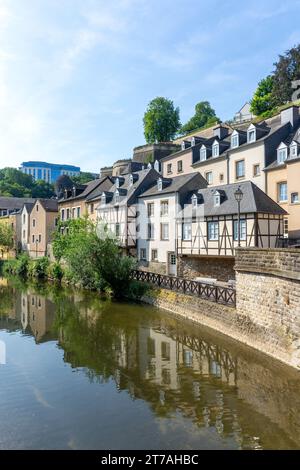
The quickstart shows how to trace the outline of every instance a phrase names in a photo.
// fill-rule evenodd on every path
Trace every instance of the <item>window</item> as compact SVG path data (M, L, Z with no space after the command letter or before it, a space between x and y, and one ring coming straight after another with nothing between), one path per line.
M55 218L54 224L56 228L58 225L58 218Z
M287 183L285 182L280 182L282 183L278 183L278 202L285 202L288 200L287 187Z
M129 179L129 186L132 186L133 184L133 176L134 175L130 174Z
M76 215L76 208L73 208L72 211L72 218L75 219Z
M214 206L216 207L220 206L221 200L220 194L219 192L215 192L214 197Z
M224 180L224 174L222 173L220 173L219 178L220 182L223 182Z
M220 144L216 143L212 146L212 156L215 157L219 156L219 145Z
M253 167L253 176L255 177L260 175L260 166L259 164L255 164Z
M27 215L23 214L23 224L25 224L26 220L26 216Z
M162 358L166 360L170 360L171 355L170 352L170 343L166 342L163 341L161 344L161 354Z
M290 156L292 157L296 157L297 155L297 144L292 144L290 147Z
M26 232L27 231L23 230L23 239L27 238L26 237Z
M192 203L192 208L195 209L197 208L197 196L194 194L191 199Z
M157 190L160 191L162 190L162 180L160 177L157 182Z
M185 150L185 143L186 142L182 141L181 146L181 150Z
M211 171L210 172L206 172L205 175L205 179L206 179L208 184L212 184L213 180L213 175Z
M291 193L291 203L299 203L299 194L298 192L295 192Z
M64 221L65 215L65 211L63 208L61 211L61 220Z
M232 134L231 141L231 148L235 148L239 146L239 136L237 132L235 132Z
M41 243L42 239L41 234L39 234L39 243Z
M36 221L34 218L32 221L32 226L35 227L36 227Z
M182 160L179 160L177 163L177 172L182 172L183 170L183 164Z
M170 164L167 164L167 172L168 174L172 173L172 163L168 163Z
M247 234L246 227L246 221L245 219L241 219L240 222L240 240L246 240L246 232ZM234 220L234 225L233 229L234 241L237 241L238 239L238 220Z
M213 222L208 222L208 240L218 240L219 236L219 223L217 222L211 221Z
M287 158L287 148L282 148L278 149L277 153L277 157L278 163L283 163Z
M32 243L36 242L35 241L35 237L36 236L32 235Z
M70 217L70 209L67 209L66 213L66 217L68 221Z
M154 216L154 203L148 203L147 206L147 211L148 217L150 217Z
M205 161L206 159L206 147L204 146L202 146L200 150L200 161Z
M157 261L158 257L158 253L157 249L152 249L151 252L151 260L153 261Z
M161 240L169 240L169 224L167 223L161 223Z
M116 237L119 237L120 235L120 225L121 224L117 223L115 225L115 233Z
M247 132L247 141L248 143L255 142L256 140L256 130L254 126L252 126L254 125L250 126Z
M163 216L168 215L168 201L161 201L160 208L160 215Z
M191 223L184 223L182 228L183 230L183 235L182 233L183 239L183 240L188 241L190 241L192 238L192 227Z
M150 241L150 239L154 239L154 224L148 223L147 230L147 237Z
M144 248L140 249L140 260L146 260L146 250L147 249Z
M235 163L236 175L236 179L244 178L245 176L245 161L243 160L239 160L241 161L236 161Z
M101 205L105 205L106 203L106 197L105 193L102 193L101 200Z
M90 206L90 213L93 214L94 212L94 206L93 202Z
M116 188L119 188L120 185L119 178L116 178L115 184Z
M81 214L81 208L79 207L77 207L77 218L80 218Z
M115 191L114 200L115 204L119 204L120 199L119 195L119 191L117 190Z
M39 205L37 203L36 208L37 213L39 210Z

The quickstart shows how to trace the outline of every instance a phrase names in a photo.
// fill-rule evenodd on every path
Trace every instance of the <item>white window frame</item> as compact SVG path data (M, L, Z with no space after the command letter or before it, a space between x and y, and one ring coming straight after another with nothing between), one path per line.
M240 220L240 240L242 241L246 241L247 237L247 223L246 219L242 218ZM233 239L234 241L238 241L238 220L234 220L233 223Z
M293 158L297 157L298 151L297 145L296 143L292 143L290 146L290 157Z
M207 150L205 146L203 144L202 147L200 149L200 161L206 161L207 157Z
M278 164L283 164L287 159L287 147L281 144L277 150L277 160Z
M141 248L140 251L140 260L143 261L147 261L147 252L146 248Z
M205 178L207 181L208 185L214 184L213 183L213 172L211 171L209 171L205 173ZM208 178L208 175L212 176L210 177L212 178Z
M182 228L182 237L184 241L191 241L192 239L192 223L190 222L185 222L187 223L183 223Z
M160 202L160 216L167 216L169 212L169 204L168 200L164 200Z
M207 224L207 237L209 241L218 241L219 239L219 222L217 221L208 221ZM213 230L209 229L214 226Z
M161 223L161 241L168 241L169 239L170 234L169 233L169 223ZM167 235L165 235L164 230L164 228L167 228Z
M239 135L237 131L234 131L231 136L231 148L235 148L239 147Z
M280 203L287 202L288 200L288 192L287 183L286 181L282 181L282 182L277 183L277 193L278 202ZM285 193L286 195L285 199L281 198L282 193L281 191L281 187L284 185L286 189Z
M162 190L162 180L160 177L157 181L157 190L160 191Z
M298 204L300 202L299 197L299 192L295 191L296 192L292 192L291 195L291 204ZM293 196L296 196L296 200L293 200Z
M247 131L247 141L248 143L252 143L256 141L256 129L254 125L250 125ZM252 137L253 135L253 139Z
M219 155L219 144L218 142L214 142L212 146L212 157L218 157Z

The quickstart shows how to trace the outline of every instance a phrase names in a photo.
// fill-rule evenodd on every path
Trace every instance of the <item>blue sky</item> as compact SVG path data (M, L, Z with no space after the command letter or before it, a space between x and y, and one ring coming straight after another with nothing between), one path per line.
M0 166L17 166L24 160L42 160L80 165L83 170L98 171L101 166L110 165L117 159L130 157L134 146L144 143L142 120L148 101L157 96L167 96L180 108L181 121L185 122L193 113L194 105L201 100L208 100L222 119L230 118L251 96L258 81L272 71L274 62L279 53L300 42L300 1L257 0L253 1L149 0L0 0Z

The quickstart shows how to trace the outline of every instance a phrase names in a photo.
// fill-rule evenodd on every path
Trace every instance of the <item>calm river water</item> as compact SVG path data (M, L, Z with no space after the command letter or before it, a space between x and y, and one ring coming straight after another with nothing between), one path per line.
M300 377L298 373L230 340L147 306L99 300L96 294L60 289L49 286L30 286L14 281L0 280L0 347L6 347L6 364L0 365L0 449L228 449L277 449L300 448Z

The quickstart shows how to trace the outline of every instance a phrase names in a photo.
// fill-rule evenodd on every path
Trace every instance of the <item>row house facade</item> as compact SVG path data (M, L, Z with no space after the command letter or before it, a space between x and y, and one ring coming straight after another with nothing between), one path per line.
M105 226L108 232L118 238L120 246L126 254L136 255L136 238L141 228L137 224L137 208L138 196L152 186L157 179L159 175L155 169L148 168L143 170L116 177L108 191L102 191L101 200L97 207L97 216L100 229Z
M137 233L137 249L140 267L149 271L172 275L179 275L187 278L206 277L213 277L217 280L226 281L234 278L234 268L235 251L238 246L272 248L281 246L283 234L283 218L287 212L250 181L210 188L205 180L198 172L179 177L169 178L159 177L155 185L139 196L139 214L136 224L144 229ZM240 207L240 222L238 218L238 209L235 193L239 189L243 196Z
M35 203L30 207L24 205L24 207L21 213L22 227L22 246L24 250L28 252L29 256L36 258L49 255L49 244L51 243L53 234L57 227L58 221L58 202L54 199L37 199Z
M206 129L205 138L201 133L181 142L181 150L161 160L163 177L172 177L197 171L207 180L209 187L238 183L245 181L251 181L278 203L283 203L284 209L289 212L285 219L285 234L293 239L297 237L300 231L300 221L296 205L290 200L295 200L297 191L294 187L296 180L300 178L299 167L293 163L293 172L287 172L286 177L279 172L285 165L291 169L290 162L295 163L300 154L298 142L298 133L300 125L299 118L299 107L291 106L272 118L259 123L249 123L232 128L224 125L220 125L211 130L209 136ZM289 204L279 199L275 173L277 169L279 178L291 188ZM290 145L294 138L294 143L291 147L294 153L290 155ZM286 178L291 178L290 184Z

